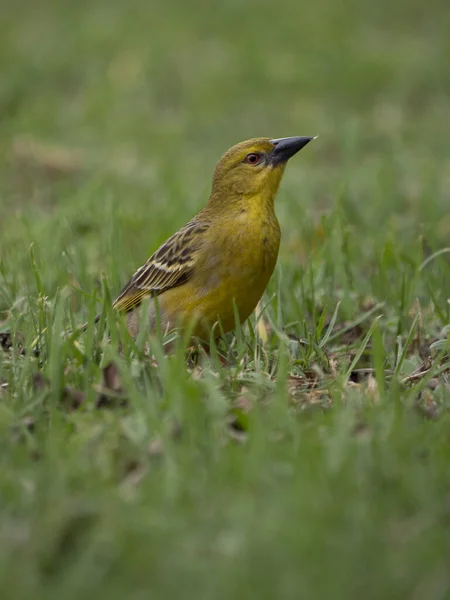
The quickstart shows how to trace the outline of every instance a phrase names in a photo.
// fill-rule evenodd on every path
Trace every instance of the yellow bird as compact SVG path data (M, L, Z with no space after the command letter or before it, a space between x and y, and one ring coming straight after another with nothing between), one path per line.
M229 149L220 160L215 170L210 197L205 208L163 244L134 275L115 301L113 307L127 313L127 323L131 336L136 337L139 331L141 320L139 308L145 298L157 297L158 307L152 302L148 303L150 331L155 330L158 311L163 331L192 324L192 336L208 341L212 327L218 322L217 336L236 327L235 308L236 306L241 324L250 316L263 294L273 272L277 259L280 241L280 227L274 211L274 200L288 160L314 138L310 137L290 137L281 139L257 138L242 142Z

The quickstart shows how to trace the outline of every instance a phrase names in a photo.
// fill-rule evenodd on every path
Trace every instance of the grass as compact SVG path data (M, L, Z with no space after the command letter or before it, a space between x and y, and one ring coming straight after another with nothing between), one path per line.
M0 526L0 586L8 598L240 598L449 598L449 341L450 305L449 232L449 11L444 1L317 2L188 2L142 3L20 1L11 7L4 2L4 32L0 40L0 150L0 299L1 333L11 329L12 347L0 353L1 503ZM193 365L180 340L172 356L163 359L160 340L152 344L157 364L146 355L143 338L134 345L110 310L110 300L152 250L205 204L214 163L228 146L250 136L320 135L289 166L276 202L283 235L278 267L265 297L263 314L221 344L226 366L214 355ZM64 331L87 320L91 323L85 335L67 336ZM96 311L103 313L99 327L92 324ZM106 321L111 325L111 341L104 335Z

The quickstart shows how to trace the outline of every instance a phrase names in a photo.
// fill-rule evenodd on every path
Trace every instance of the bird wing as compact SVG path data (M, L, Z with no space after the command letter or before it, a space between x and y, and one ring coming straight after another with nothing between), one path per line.
M144 298L156 296L168 290L187 282L194 271L199 248L201 247L203 238L202 234L208 229L209 223L203 219L199 221L198 217L192 220L165 242L148 260L143 266L139 268L114 302L113 308L125 312L131 311L139 305Z

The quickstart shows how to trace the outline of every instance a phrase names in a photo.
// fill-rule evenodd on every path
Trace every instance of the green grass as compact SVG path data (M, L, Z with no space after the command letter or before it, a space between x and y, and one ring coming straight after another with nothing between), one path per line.
M217 598L407 598L436 600L450 597L449 361L450 235L449 9L445 0L270 2L191 2L24 1L3 3L0 66L0 317L0 331L12 330L13 348L0 353L0 589L4 598ZM163 359L159 340L152 345L159 366L146 355L144 338L133 344L109 309L109 301L154 248L205 204L215 162L229 146L250 136L320 135L290 162L276 203L283 234L278 266L266 295L262 320L268 341L255 337L256 321L224 340L219 350L230 363L224 366L215 354L193 365L180 341L173 354ZM110 371L105 409L97 406L105 366L113 360L118 372ZM87 334L67 337L64 331L89 319ZM91 323L97 310L103 314L99 327Z

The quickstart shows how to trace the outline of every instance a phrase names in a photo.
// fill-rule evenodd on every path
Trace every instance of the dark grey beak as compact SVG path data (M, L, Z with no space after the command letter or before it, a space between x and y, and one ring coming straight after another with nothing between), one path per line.
M275 166L288 161L288 160L312 140L316 137L288 137L286 138L272 139L270 141L275 147L271 154L271 163Z

